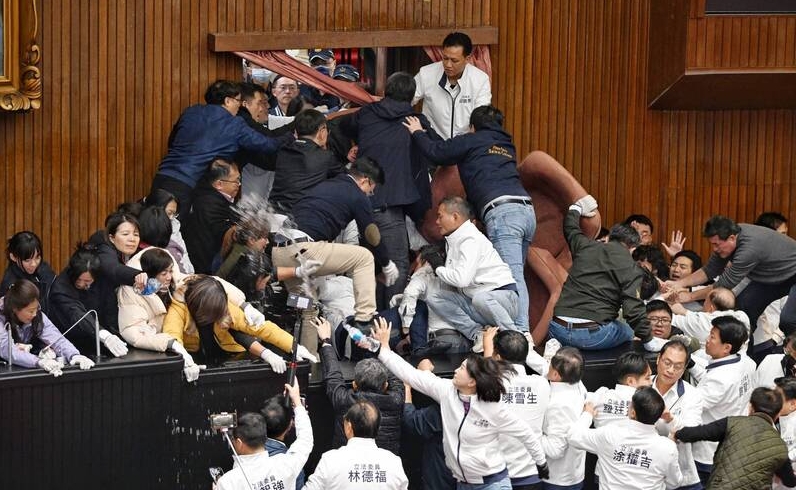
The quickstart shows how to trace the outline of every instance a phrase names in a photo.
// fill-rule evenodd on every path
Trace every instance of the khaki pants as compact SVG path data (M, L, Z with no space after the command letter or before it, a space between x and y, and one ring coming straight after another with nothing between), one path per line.
M345 275L352 278L355 303L355 319L359 321L370 321L376 312L376 286L374 261L372 253L367 249L361 246L326 242L303 242L284 247L273 247L272 252L273 265L277 267L296 267L300 265L296 255L300 250L304 250L304 258L320 261L322 265L315 275L319 276L337 274ZM306 322L314 316L314 310L308 310L305 314L300 343L311 351L317 351L317 335L313 327ZM283 280L289 291L295 293L300 293L302 282L297 278Z

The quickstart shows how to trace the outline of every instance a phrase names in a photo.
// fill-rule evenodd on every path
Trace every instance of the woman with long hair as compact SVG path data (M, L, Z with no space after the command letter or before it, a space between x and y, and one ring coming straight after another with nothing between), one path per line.
M78 365L85 370L94 366L94 362L84 356L65 338L40 309L39 290L35 284L25 279L21 279L10 286L2 300L2 309L0 309L0 324L10 323L11 339L5 329L0 330L0 357L18 366L29 368L41 367L55 376L61 375L62 364L56 358L61 357L72 365ZM11 354L12 359L8 360L9 342L13 343Z
M185 274L192 274L195 272L189 256L187 250L181 231L181 223L178 219L179 202L173 194L163 189L154 189L145 199L144 203L146 207L153 207L163 209L171 222L171 235L168 244L165 248L172 254L180 271Z
M95 247L80 243L70 258L67 266L56 278L51 291L49 315L57 327L64 333L74 325L76 326L64 335L81 349L88 349L95 341L95 319L92 314L86 315L90 311L99 312L101 302L98 289L92 286L99 275L100 263ZM126 344L116 335L106 329L101 328L99 332L100 340L113 356L118 357L126 355L128 351Z
M509 363L472 354L456 369L452 380L439 378L431 372L416 369L395 353L391 352L389 345L391 327L382 317L375 322L372 336L381 342L379 358L392 372L406 384L430 397L440 404L443 426L443 444L446 462L456 480L458 489L490 489L511 490L512 486L505 461L501 453L498 435L506 435L514 437L521 441L537 465L540 477L544 479L548 473L545 454L540 443L540 434L534 432L528 424L499 401L506 390L504 382L506 374L516 373Z
M227 355L247 351L268 363L274 371L280 373L285 371L286 363L281 356L265 348L260 341L268 342L286 353L292 352L293 337L278 326L269 321L253 324L249 322L240 307L228 299L226 291L220 280L211 276L195 275L186 279L184 290L177 290L163 324L163 331L174 338L190 352L195 353L199 352L205 359L216 361ZM310 354L304 346L298 345L296 359L317 362L316 358Z
M8 241L6 252L8 263L0 287L0 296L4 295L11 285L20 279L26 279L34 283L39 288L41 308L45 313L49 313L49 295L55 278L55 274L51 267L43 258L43 249L41 239L34 233L30 231L22 231L13 235Z

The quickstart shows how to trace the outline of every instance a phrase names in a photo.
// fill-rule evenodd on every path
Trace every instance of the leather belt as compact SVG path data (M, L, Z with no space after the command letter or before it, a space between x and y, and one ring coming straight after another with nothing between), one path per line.
M440 329L432 332L428 332L428 336L429 340L445 336L456 336L458 337L463 335L459 331L452 329L444 328L446 329Z
M313 240L307 236L295 238L296 239L290 239L281 235L277 235L273 244L273 246L278 247L286 247L294 244L299 243L311 242Z
M531 198L507 198L501 200L493 201L487 204L483 209L481 215L484 216L491 210L501 205L506 204L523 204L531 206L533 205Z
M556 316L555 316L550 320L563 328L570 328L575 329L586 328L590 330L595 330L602 326L600 323L591 321L587 322L575 323L571 323L564 320Z

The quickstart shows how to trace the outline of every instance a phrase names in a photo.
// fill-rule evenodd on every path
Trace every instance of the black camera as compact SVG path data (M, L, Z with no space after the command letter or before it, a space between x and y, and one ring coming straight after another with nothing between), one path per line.
M211 427L212 430L217 431L227 430L233 428L237 426L237 412L227 413L229 412L222 412L215 414L210 414L209 418Z
M313 302L311 298L303 296L297 294L289 293L286 304L287 306L301 309L306 309L310 308Z

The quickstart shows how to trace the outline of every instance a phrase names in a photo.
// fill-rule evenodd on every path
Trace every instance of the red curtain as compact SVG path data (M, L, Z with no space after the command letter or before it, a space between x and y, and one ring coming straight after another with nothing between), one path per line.
M488 45L478 45L473 47L472 58L472 64L486 73L489 77L491 83L492 71L490 53ZM442 58L442 48L438 46L427 46L423 48L430 59L434 62L440 61Z
M235 52L235 54L255 64L277 73L281 74L309 85L325 92L331 93L360 105L364 105L380 99L370 94L364 89L353 83L334 79L315 70L289 56L283 51L261 51L259 52Z

